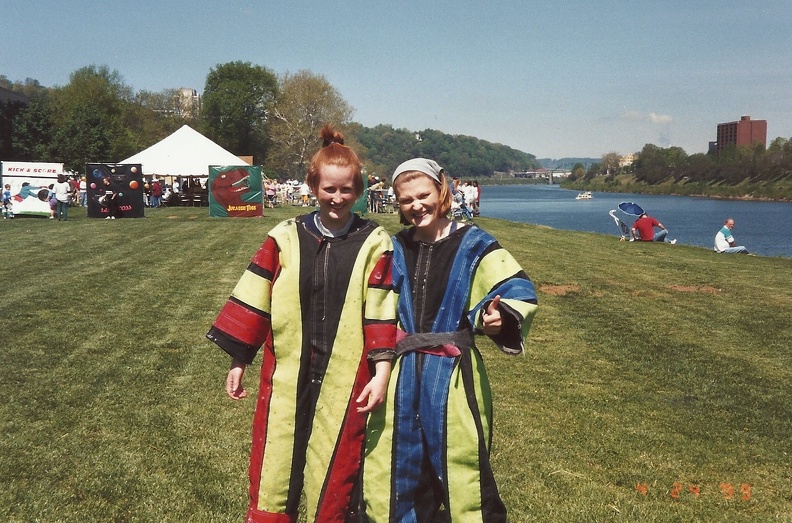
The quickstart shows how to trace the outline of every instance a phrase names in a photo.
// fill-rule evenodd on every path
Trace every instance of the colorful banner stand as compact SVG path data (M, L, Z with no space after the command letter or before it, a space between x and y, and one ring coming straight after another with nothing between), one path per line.
M87 216L91 218L106 218L110 216L110 210L104 198L106 192L105 188L104 179L109 179L113 191L117 193L117 218L144 218L144 212L143 187L144 183L141 164L110 164L88 163L86 167L87 199L88 206Z
M5 184L9 184L12 196L11 203L14 215L19 216L26 215L47 217L51 215L49 200L49 187L55 183L59 174L63 174L63 163L19 162L4 162L0 166L0 183L3 189Z
M263 207L262 172L261 166L246 166L210 166L207 185L209 189L209 203L210 217L263 217Z

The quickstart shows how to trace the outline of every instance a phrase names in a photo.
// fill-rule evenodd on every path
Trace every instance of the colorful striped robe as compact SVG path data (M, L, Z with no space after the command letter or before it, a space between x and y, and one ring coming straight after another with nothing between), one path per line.
M537 308L534 286L512 256L484 231L474 226L463 228L432 244L414 241L410 228L394 237L394 286L399 294L398 320L406 338L396 346L399 356L390 383L386 407L375 413L369 422L364 487L368 516L372 522L428 522L442 505L453 521L506 522L506 510L499 496L489 459L492 433L492 403L491 390L482 358L473 341L473 334L482 332L481 312L497 294L501 296L500 308L503 324L500 335L491 338L505 352L515 354L523 352L523 342Z
M306 493L308 521L341 522L355 516L360 502L360 469L364 443L366 415L357 413L355 400L372 376L373 360L394 348L396 295L392 291L390 238L381 227L357 216L347 236L329 239L310 231L313 215L286 221L275 227L248 267L206 336L235 358L249 364L263 344L261 376L253 428L253 440L250 464L250 491L249 522L295 522L302 490Z

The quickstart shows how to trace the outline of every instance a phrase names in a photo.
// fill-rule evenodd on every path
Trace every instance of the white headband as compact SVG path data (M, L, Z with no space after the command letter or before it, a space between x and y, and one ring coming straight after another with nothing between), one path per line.
M404 172L417 171L424 173L439 183L440 183L440 176L443 172L443 168L433 160L421 158L414 158L404 162L397 167L392 176L391 184L393 185L397 177Z

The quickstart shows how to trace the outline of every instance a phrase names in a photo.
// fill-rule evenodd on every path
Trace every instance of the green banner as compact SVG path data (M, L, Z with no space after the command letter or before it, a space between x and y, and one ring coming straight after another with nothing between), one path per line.
M208 180L210 217L258 217L263 216L263 205L262 172L261 166L210 166Z

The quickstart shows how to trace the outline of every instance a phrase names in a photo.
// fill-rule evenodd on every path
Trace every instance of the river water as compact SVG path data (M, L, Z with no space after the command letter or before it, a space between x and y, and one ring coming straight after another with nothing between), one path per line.
M619 230L608 212L614 208L622 221L631 226L635 218L620 211L617 206L620 202L629 201L637 203L650 215L658 219L669 231L668 239L677 238L677 243L712 248L715 235L729 216L735 220L733 235L738 245L745 245L750 252L758 255L792 257L792 203L712 199L696 197L594 192L592 200L575 200L578 191L561 189L556 185L519 185L515 186L486 186L482 188L481 203L481 215L513 221L544 225L559 229L593 232L619 237Z

